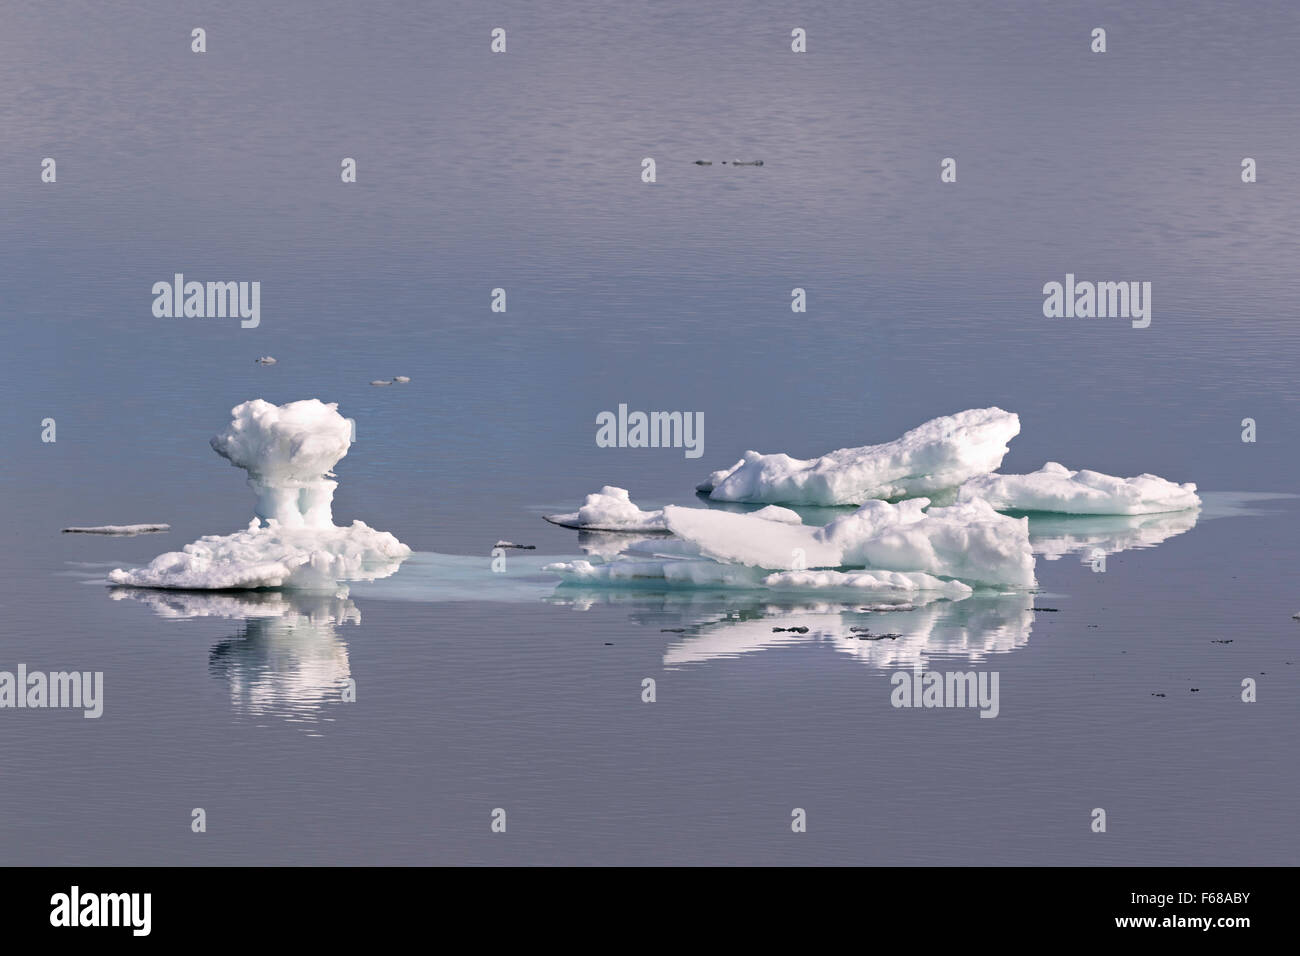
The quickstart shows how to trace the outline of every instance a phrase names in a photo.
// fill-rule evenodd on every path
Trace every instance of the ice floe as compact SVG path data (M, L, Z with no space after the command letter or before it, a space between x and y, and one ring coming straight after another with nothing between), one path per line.
M1122 478L1087 470L1073 471L1056 462L1048 462L1038 471L1021 475L990 474L973 477L962 484L958 492L958 501L984 499L999 511L1049 512L1088 515L1132 515L1182 511L1198 507L1200 502L1193 483L1177 484L1152 474L1144 474L1131 478Z
M712 500L783 504L830 505L859 505L869 500L929 496L956 488L969 478L997 470L1007 452L1009 441L1020 432L1019 416L995 407L969 410L928 421L889 443L837 450L815 459L803 460L783 454L762 454L750 451L731 468L715 472L696 489L708 493Z
M332 501L337 482L330 479L331 468L348 452L352 425L337 412L337 406L312 399L279 406L258 399L234 407L230 426L211 440L212 449L248 473L248 483L257 496L256 516L245 530L233 534L206 536L176 552L163 553L144 568L110 571L109 580L116 585L172 589L331 588L339 581L368 580L392 574L411 551L390 533L372 529L359 520L346 527L333 524Z
M1000 515L984 501L976 500L944 507L929 507L929 499L915 498L894 504L876 499L820 528L774 522L757 516L672 506L664 508L668 529L715 561L778 570L863 568L926 573L978 584L1034 587L1034 556L1028 540L1028 520Z
M157 523L153 524L111 525L81 527L77 526L63 528L61 533L92 534L123 536L130 536L151 533L162 533L170 530L170 525L165 523Z
M631 501L627 489L606 485L597 492L587 495L583 505L576 512L544 516L546 520L557 525L584 530L624 532L667 531L662 510L645 511Z
M921 497L896 504L875 500L819 529L761 515L674 506L664 508L666 526L678 537L655 556L625 556L601 563L586 561L557 562L543 569L561 574L567 582L602 585L804 589L833 587L875 591L936 590L948 597L970 594L970 585L1035 587L1033 552L1029 544L1027 519L1000 515L982 500L924 510L930 501Z

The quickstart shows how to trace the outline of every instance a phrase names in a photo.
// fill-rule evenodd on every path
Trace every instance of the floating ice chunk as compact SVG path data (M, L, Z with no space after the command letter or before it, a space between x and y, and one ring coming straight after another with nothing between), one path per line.
M752 513L753 517L762 518L766 520L795 525L802 525L802 518L795 511L775 505L769 505Z
M392 384L392 380L372 380L369 384L372 386L388 386Z
M255 360L256 363L264 365L272 365L277 364L277 360L272 356L261 356Z
M628 532L666 531L662 510L644 511L630 500L629 491L615 486L603 486L599 492L588 495L578 512L545 516L547 521L566 527L590 530Z
M394 377L392 381L398 384L405 384L411 381L410 377L406 376L399 375Z
M1034 556L1028 540L1028 520L1000 515L982 499L924 511L930 500L921 497L894 504L877 500L867 502L855 512L833 520L823 528L777 523L751 515L669 506L663 510L668 528L708 557L721 562L775 570L835 569L858 567L896 571L920 571L973 583L1034 587Z
M893 441L884 444L837 450L816 459L800 460L784 454L760 454L751 450L730 469L715 472L696 489L708 493L713 500L818 505L859 505L869 500L927 496L957 487L970 477L997 470L1008 450L1007 444L1021 430L1018 416L995 407L969 410L928 421Z
M108 535L129 536L148 533L159 533L169 531L171 526L165 523L151 524L113 525L63 528L61 533L97 534Z
M1198 507L1200 503L1194 483L1177 484L1149 473L1126 479L1086 470L1073 471L1056 462L1048 462L1039 471L1022 475L989 474L970 478L957 492L960 501L982 498L1001 511L1029 511L1101 515L1132 515L1180 511Z
M326 476L347 453L351 442L351 424L337 412L337 405L313 399L277 406L259 399L234 407L230 426L210 440L211 447L235 466L247 470L249 483L258 497L257 516L265 521L276 519L283 527L332 527L331 503L337 483Z
M392 534L372 529L357 520L349 527L286 528L273 518L265 527L254 517L246 530L234 534L206 536L184 547L182 551L162 554L145 567L131 570L114 569L107 577L112 584L156 588L221 590L225 589L292 588L314 590L333 589L338 581L374 579L392 574L411 551Z
M680 539L653 558L626 558L598 565L585 561L558 563L545 567L571 581L606 584L643 582L690 587L849 587L884 590L936 590L950 596L970 594L969 584L1034 587L1034 556L1028 540L1028 519L1002 516L981 500L925 510L929 499L913 499L896 504L875 500L821 528L776 521L758 515L674 506L664 508L665 525ZM859 575L845 570L866 568ZM939 581L941 576L958 582Z
M391 534L370 528L359 520L344 528L333 525L331 501L337 483L326 476L350 447L351 424L337 412L337 406L313 399L277 406L259 399L232 408L232 424L211 440L212 449L245 471L258 500L255 517L246 530L223 536L206 536L178 551L160 555L146 567L132 570L115 569L108 575L111 583L141 587L190 589L327 588L342 580L368 580L392 574L411 551Z
M705 556L726 564L737 564L772 570L826 567L837 568L843 563L840 549L821 540L815 527L769 520L755 515L708 509L667 506L664 510L666 526L677 536L693 545Z
M921 510L929 503L925 498L907 500L894 505L881 501L868 502L856 512L836 519L816 533L826 542L843 550L841 564L905 571L923 571L972 583L1035 587L1034 556L1028 537L1028 519L1000 515L983 500Z

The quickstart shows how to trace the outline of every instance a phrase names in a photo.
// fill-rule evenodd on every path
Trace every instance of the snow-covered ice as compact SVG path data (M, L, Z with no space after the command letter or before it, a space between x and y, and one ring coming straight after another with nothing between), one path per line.
M576 512L545 516L547 521L561 526L586 530L628 532L667 531L662 510L645 511L631 501L627 489L606 485L598 492L587 495L583 505Z
M344 580L369 580L391 574L412 551L390 533L372 529L359 520L342 527L333 524L332 501L337 482L331 480L331 469L348 452L352 425L337 412L337 405L313 399L277 406L259 399L241 404L232 410L232 424L210 441L214 450L248 473L248 483L257 496L256 515L246 529L233 534L206 536L178 551L160 555L144 568L111 571L108 578L112 583L140 587L192 589L329 588Z
M247 529L233 534L205 536L178 551L159 555L147 567L129 570L115 569L108 576L111 583L141 587L189 589L240 589L288 587L306 589L331 589L340 581L367 580L392 574L411 551L390 533L373 530L358 520L348 527L311 528L285 527L273 519L265 526L254 517Z
M799 589L837 587L884 591L940 589L947 596L970 594L970 584L1032 588L1036 583L1027 520L998 514L983 500L926 510L929 500L920 497L895 504L876 500L819 528L791 523L780 514L741 514L718 510L669 506L664 509L665 524L679 539L666 543L660 555L625 557L601 564L588 561L559 562L545 567L572 582L609 585L643 585L701 587L753 587ZM938 579L955 579L959 586Z
M1200 506L1194 483L1177 484L1152 474L1144 474L1126 479L1087 470L1073 471L1056 462L1048 462L1039 471L1021 475L990 474L973 477L963 483L958 492L958 501L984 499L999 511L1029 511L1100 515L1132 515L1182 511Z
M332 467L349 452L352 425L337 412L337 406L312 399L279 406L259 399L234 407L230 426L209 441L214 451L248 473L249 485L259 497L255 514L264 521L275 520L285 527L332 528L332 499L337 482L330 480Z
M715 472L696 489L708 493L711 499L722 501L816 505L859 505L870 500L928 496L954 489L971 477L997 470L1008 450L1008 442L1020 432L1019 416L994 407L970 410L933 419L884 444L837 450L815 459L802 460L783 454L761 454L752 450L729 469Z
M976 500L945 507L929 507L929 499L915 498L894 504L876 499L820 528L774 522L754 515L669 506L664 509L668 529L714 560L774 570L839 569L848 567L897 571L918 571L977 584L1034 587L1034 556L1028 540L1028 520L998 514L985 502Z

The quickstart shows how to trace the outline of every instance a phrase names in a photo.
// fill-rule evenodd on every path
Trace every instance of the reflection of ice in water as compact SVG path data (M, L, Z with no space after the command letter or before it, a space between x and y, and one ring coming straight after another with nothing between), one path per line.
M584 554L590 557L597 557L611 559L629 551L653 551L671 540L664 535L646 536L615 532L587 531L578 531L578 543Z
M1034 514L1029 515L1029 538L1032 551L1048 560L1056 560L1067 554L1080 553L1082 561L1086 563L1097 553L1112 554L1132 549L1155 547L1167 539L1190 530L1197 523L1200 513L1196 508L1185 511L1142 515L1076 516L1072 515Z
M797 608L767 606L757 615L732 612L720 617L700 619L669 645L664 656L664 666L670 668L728 658L793 644L823 642L873 668L927 667L933 656L954 657L977 663L992 654L1008 652L1027 643L1034 619L1030 596L1022 594L979 594L959 602L941 601L908 610L862 612L853 607L828 605ZM874 640L849 629L854 627L867 628ZM807 627L806 633L789 632L790 627ZM889 633L898 637L879 637Z
M336 595L293 591L222 592L153 591L123 588L111 591L114 600L133 599L150 605L160 616L176 619L215 617L244 620L243 632L216 643L209 654L209 672L227 682L234 710L250 716L278 716L290 720L314 722L327 719L324 705L342 701L343 691L351 676L346 644L337 634L338 625L360 623L360 612L344 591Z

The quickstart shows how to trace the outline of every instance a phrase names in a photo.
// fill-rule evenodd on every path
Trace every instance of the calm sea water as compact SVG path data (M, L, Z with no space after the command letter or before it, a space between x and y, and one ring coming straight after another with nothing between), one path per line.
M0 858L9 863L1295 863L1297 848L1300 499L1241 497L1298 490L1297 356L1297 10L1285 4L912 4L869 10L841 4L470 4L130 4L7 2L0 40L0 230L6 547L0 551L0 668L103 670L105 713L0 710ZM1019 412L1023 426L1003 470L1031 471L1047 460L1124 475L1148 471L1210 491L1201 519L1091 571L1077 551L1038 563L1043 594L941 604L889 617L900 639L866 644L849 636L870 614L718 593L558 592L531 571L542 556L581 554L576 535L540 521L609 482L646 504L693 501L693 484L750 448L804 455L888 439L933 416L990 404ZM336 400L359 439L340 467L335 516L392 531L420 552L394 579L332 595L158 596L109 591L103 572L247 523L253 496L206 444L239 401ZM262 324L152 317L150 286L175 274L262 282ZM914 665L1000 672L1001 714L891 708L890 673ZM1043 318L1041 286L1065 277L1153 282L1153 324ZM705 455L595 447L595 414L618 407L704 412ZM62 526L163 521L171 533L122 539L59 535ZM504 585L485 570L498 538L534 545ZM1035 525L1043 538L1130 540L1135 531ZM487 52L491 27L508 29L508 53ZM958 159L958 183L939 183L939 159ZM792 27L808 29L808 54L788 52ZM1092 27L1108 29L1108 53L1088 52ZM342 157L358 159L357 184L338 182ZM189 52L192 27L207 29L208 53ZM791 288L807 289L808 313L790 312ZM488 311L494 287L508 290L508 312ZM56 184L39 182L43 157L57 159ZM1259 182L1240 183L1245 156L1257 159ZM190 833L192 808L207 810L208 832ZM1089 831L1094 807L1107 809L1108 833ZM807 810L808 833L790 832L793 807ZM508 811L507 834L489 832L495 807ZM645 156L657 159L657 184L640 182ZM1258 703L1240 702L1245 677L1258 681ZM413 382L380 390L367 382L402 374ZM657 680L657 702L641 702L642 678ZM57 443L40 442L44 418L57 420ZM1257 420L1258 442L1239 440L1245 417Z

